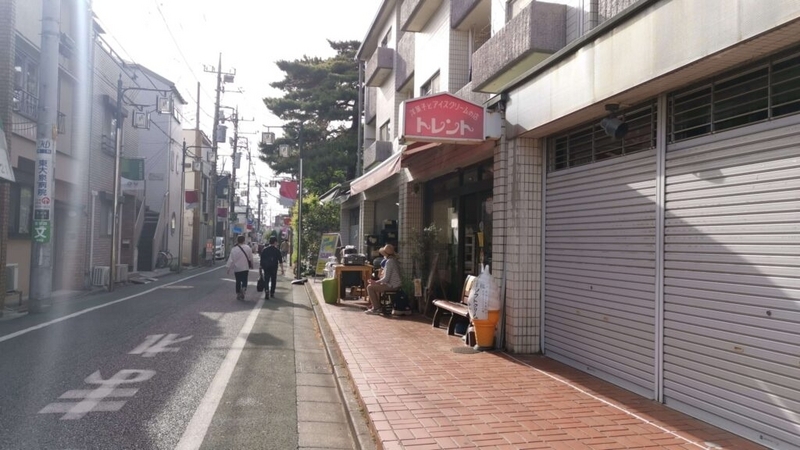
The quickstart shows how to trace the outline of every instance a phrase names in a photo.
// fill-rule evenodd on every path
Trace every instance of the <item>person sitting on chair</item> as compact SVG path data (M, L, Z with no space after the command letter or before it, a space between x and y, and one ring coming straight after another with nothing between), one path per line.
M400 266L394 248L391 244L387 244L379 250L379 253L385 257L385 265L383 271L383 276L377 280L370 279L368 283L367 290L371 305L366 311L367 314L381 314L380 296L387 291L394 291L400 288L402 284Z

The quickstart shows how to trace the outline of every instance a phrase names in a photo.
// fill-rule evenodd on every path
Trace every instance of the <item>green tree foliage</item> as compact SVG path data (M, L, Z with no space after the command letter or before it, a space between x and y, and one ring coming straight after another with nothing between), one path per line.
M303 242L302 254L304 261L300 267L304 267L304 273L312 272L315 270L321 242L322 234L328 232L337 232L339 229L339 205L331 202L324 204L320 204L318 195L314 194L310 194L303 197L303 220L301 234L302 244ZM292 212L292 223L297 225L297 208L295 207Z
M287 123L284 129L284 137L277 140L274 145L260 145L260 159L265 162L277 173L296 175L299 167L297 150L302 139L304 191L308 193L322 194L336 184L356 177L358 115L356 110L358 95L358 66L355 56L360 43L356 41L328 42L337 53L335 57L325 59L305 56L301 59L290 61L282 60L275 63L285 74L284 79L269 85L284 92L282 96L262 99L272 113ZM280 145L288 145L291 151L288 155L281 155Z

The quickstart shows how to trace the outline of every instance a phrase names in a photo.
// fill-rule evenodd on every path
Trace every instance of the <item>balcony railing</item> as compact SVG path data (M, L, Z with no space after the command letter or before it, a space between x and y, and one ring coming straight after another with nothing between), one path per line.
M395 75L395 86L398 91L402 89L411 79L415 68L415 33L409 32L403 32L398 42Z
M23 116L34 121L38 119L38 98L32 94L21 89L14 89L13 108L14 111Z
M391 156L393 151L393 144L389 141L374 141L371 145L364 150L363 165L365 172L372 166L385 160Z
M366 85L376 87L381 86L392 72L394 68L394 49L387 47L378 47L372 57L368 60L366 70Z
M482 92L496 93L501 91L505 85L518 76L543 61L566 45L566 6L562 4L547 3L536 1L522 10L473 54L473 71L472 82L475 89Z
M421 31L441 5L443 0L406 0L402 2L400 14L401 25L401 29L405 31L416 32Z

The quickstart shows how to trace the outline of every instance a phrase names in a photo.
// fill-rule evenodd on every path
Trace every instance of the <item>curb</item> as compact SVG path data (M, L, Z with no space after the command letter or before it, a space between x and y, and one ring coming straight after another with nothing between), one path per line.
M369 419L366 412L366 408L356 390L350 373L334 337L331 329L324 314L320 309L320 302L309 283L305 283L304 287L311 302L313 311L318 323L329 361L333 369L338 392L344 403L351 432L356 441L357 450L377 450L379 446L372 429L369 425Z

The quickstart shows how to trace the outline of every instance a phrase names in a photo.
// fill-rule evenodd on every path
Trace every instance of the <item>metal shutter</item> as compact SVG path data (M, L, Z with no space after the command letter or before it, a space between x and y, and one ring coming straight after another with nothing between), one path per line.
M800 126L796 125L766 131L763 125L737 131L735 137L692 145L685 142L668 149L666 168L664 362L664 395L666 404L774 448L795 448L800 438L800 248Z
M655 220L656 216L655 189L656 167L655 149L590 165L549 173L546 184L545 279L545 351L548 356L651 398L654 392Z

